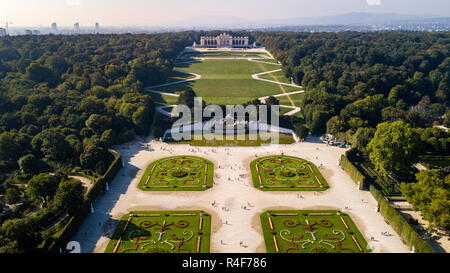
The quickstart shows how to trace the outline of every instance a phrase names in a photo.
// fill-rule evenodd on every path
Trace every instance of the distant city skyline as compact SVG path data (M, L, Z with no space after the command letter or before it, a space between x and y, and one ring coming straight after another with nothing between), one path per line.
M4 0L0 4L0 21L7 20L13 22L13 26L50 26L55 21L59 27L73 26L74 22L79 22L80 26L94 26L97 21L104 26L176 26L178 22L192 18L220 16L232 16L252 20L329 16L351 12L392 13L440 16L450 16L450 1L446 0L317 0L280 0L276 1L262 0L248 0L244 1L232 0L225 1L205 0L197 0L189 2L182 0L167 0L163 1L147 0L16 0L8 1Z

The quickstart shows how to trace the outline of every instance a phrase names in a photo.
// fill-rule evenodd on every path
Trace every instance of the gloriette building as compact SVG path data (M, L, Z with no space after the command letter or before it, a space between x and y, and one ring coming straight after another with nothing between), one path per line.
M200 46L205 47L214 47L218 48L223 47L249 47L249 38L248 36L240 37L234 37L228 34L224 33L218 36L214 37L210 37L204 36L200 38Z

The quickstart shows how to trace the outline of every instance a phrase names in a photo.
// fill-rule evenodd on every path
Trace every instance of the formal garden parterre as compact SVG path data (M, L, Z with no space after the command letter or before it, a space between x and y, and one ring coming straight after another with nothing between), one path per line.
M267 211L260 215L267 253L363 253L370 252L368 245L362 234L361 234L349 215L336 210L279 210L275 211Z
M303 159L295 157L282 155L277 155L275 156L269 156L258 158L250 163L250 167L252 175L253 185L261 190L268 191L323 191L330 187L318 169L313 163Z
M209 189L213 186L214 164L210 161L200 157L190 156L174 156L172 157L163 158L153 162L148 166L143 175L138 186L139 189L146 191L200 191Z
M211 215L202 211L135 211L123 216L118 224L114 233L104 253L209 253L210 249Z

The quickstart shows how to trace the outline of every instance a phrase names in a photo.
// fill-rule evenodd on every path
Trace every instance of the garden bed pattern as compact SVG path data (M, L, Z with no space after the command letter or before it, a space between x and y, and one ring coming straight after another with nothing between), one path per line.
M177 156L160 159L150 164L147 168L138 186L141 190L148 191L196 191L210 189L213 185L213 177L214 167L213 163L203 158L190 156Z
M306 160L300 158L281 155L283 156L269 156L256 159L251 164L251 168L253 183L255 187L261 190L284 191L321 191L329 188L328 184L316 166L312 163Z
M120 221L104 253L209 253L210 249L211 216L205 212L199 211L135 211L123 216Z
M268 253L363 253L370 252L366 241L355 225L350 217L346 214L336 210L282 210L278 211L267 211L260 215L266 247Z

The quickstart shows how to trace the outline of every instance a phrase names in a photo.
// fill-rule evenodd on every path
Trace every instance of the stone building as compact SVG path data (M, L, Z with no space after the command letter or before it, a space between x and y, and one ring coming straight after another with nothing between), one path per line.
M219 48L224 47L249 47L249 38L248 36L240 37L234 37L228 34L224 33L218 36L214 37L209 37L205 36L200 38L200 46L205 47L215 47Z

